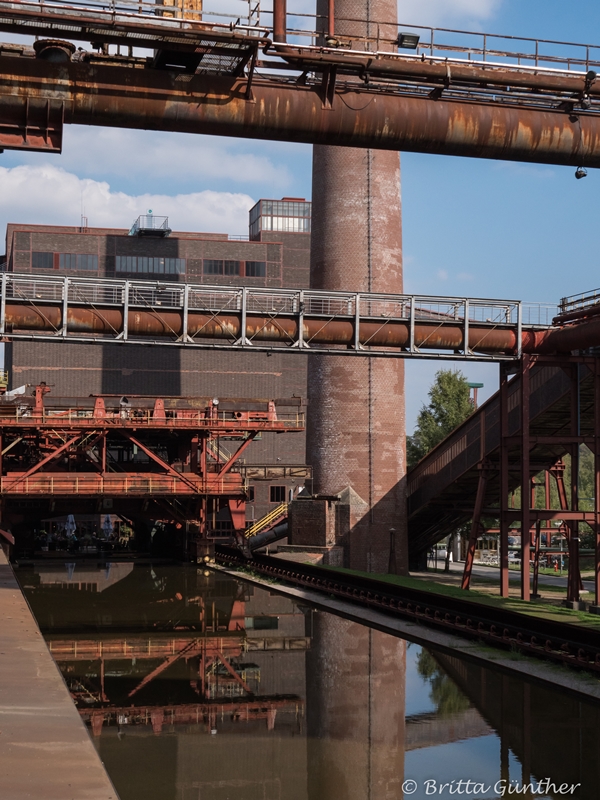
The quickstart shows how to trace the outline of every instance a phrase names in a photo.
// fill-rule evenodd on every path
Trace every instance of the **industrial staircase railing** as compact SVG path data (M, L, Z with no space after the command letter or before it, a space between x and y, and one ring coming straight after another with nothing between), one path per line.
M245 537L250 538L274 526L278 521L282 520L287 516L288 510L288 503L284 502L269 512L264 516L255 522L245 530Z

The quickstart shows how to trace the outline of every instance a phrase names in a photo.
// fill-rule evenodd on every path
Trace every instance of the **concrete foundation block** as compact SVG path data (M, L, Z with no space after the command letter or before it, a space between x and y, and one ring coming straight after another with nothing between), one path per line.
M573 610L584 611L588 610L588 604L582 601L571 601L565 600L562 602L562 606Z

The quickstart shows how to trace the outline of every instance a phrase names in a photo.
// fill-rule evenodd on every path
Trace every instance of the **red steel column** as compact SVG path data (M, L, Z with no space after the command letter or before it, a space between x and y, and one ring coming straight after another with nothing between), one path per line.
M275 42L285 42L287 37L287 0L274 0L273 5L273 37Z
M394 528L398 572L407 572L407 537L406 532L404 370L402 361L371 358L343 358L311 356L309 360L309 413L307 431L308 462L313 465L315 493L336 494L350 488L351 512L345 516L344 530L338 530L339 544L344 545L348 566L385 573L388 566L390 528ZM402 291L401 211L399 154L394 152L315 146L313 152L313 194L311 284L314 289L396 293ZM397 16L396 0L335 0L335 37L367 35L378 41L381 48L398 34L394 23ZM323 20L328 16L328 0L318 0L317 9ZM355 39L352 47L366 47Z
M521 385L520 389L521 423L521 600L530 601L530 562L531 526L530 511L531 495L530 453L530 355L523 355L521 365Z
M600 606L600 365L596 358L594 366L594 433L595 437L594 456L594 499L595 521L594 534L595 532L595 598L594 603L596 607Z
M500 363L500 499L499 503L500 509L500 542L499 551L500 573L500 593L502 597L509 597L509 584L508 541L509 529L508 508L509 478L508 425L508 372L505 364Z

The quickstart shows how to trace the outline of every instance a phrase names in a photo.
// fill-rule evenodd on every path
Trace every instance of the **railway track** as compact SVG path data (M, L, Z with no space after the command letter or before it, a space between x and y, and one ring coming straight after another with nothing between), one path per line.
M250 561L234 548L219 547L216 552L217 563L224 566L240 567L293 585L306 587L369 608L470 639L479 640L488 645L525 654L588 671L600 676L600 631L528 616L520 613L486 606L465 600L433 594L429 592L395 585L361 576L355 576L327 568L289 562L274 557L255 555Z

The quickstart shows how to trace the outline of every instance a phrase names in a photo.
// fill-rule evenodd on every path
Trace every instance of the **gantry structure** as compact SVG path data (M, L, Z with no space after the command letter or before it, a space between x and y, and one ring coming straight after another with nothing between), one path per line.
M21 530L28 539L44 517L91 512L115 514L144 526L159 520L182 531L182 552L196 559L198 546L209 538L242 537L246 527L246 504L250 488L239 459L258 434L301 432L304 428L303 415L297 410L277 411L274 401L245 401L224 399L124 397L52 398L49 386L42 383L30 391L26 388L0 397L0 486L2 526Z

